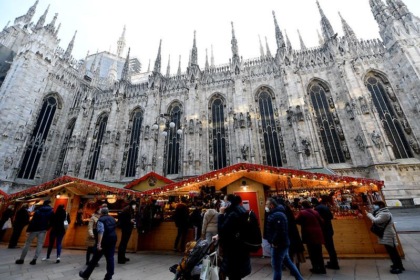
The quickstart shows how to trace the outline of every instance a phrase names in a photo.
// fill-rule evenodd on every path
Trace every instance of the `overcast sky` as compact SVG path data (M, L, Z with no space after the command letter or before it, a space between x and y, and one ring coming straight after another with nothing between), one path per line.
M51 21L55 13L59 13L57 22L62 24L59 34L62 48L66 48L76 29L78 31L73 54L78 59L84 58L88 50L91 54L97 50L116 52L116 44L125 24L127 28L126 35L127 46L123 55L125 57L128 47L131 47L131 55L137 57L143 65L143 71L147 70L150 58L152 69L156 57L160 38L162 41L162 72L166 73L166 68L169 54L171 58L171 73L176 73L180 54L181 58L182 71L185 71L188 61L189 52L192 46L194 30L196 30L199 64L203 69L207 47L210 60L210 49L213 44L215 65L228 63L231 56L231 21L233 21L240 54L245 59L254 58L260 56L259 34L265 49L265 37L267 37L270 50L273 55L276 49L274 25L272 11L276 13L277 20L282 31L286 30L294 48L299 50L300 46L297 32L298 28L307 47L318 46L317 28L321 33L320 16L315 0L214 0L210 1L192 0L40 0L34 19L35 24L50 3L51 5L47 19L47 24ZM324 12L339 36L343 33L338 11L353 29L358 37L364 39L379 38L378 27L372 15L368 0L319 0ZM12 24L15 18L26 13L36 0L0 0L0 30L10 20ZM420 0L403 0L413 14L420 16Z

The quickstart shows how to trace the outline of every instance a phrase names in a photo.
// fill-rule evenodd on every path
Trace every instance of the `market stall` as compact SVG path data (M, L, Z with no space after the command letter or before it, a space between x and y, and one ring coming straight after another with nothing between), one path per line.
M121 185L85 180L68 176L64 176L43 184L9 195L7 199L7 204L13 204L17 210L24 203L29 204L29 210L35 210L46 198L52 201L51 206L55 209L61 204L65 205L65 209L69 214L71 221L63 240L63 248L86 248L85 244L87 235L87 225L91 216L98 206L106 203L110 211L110 215L116 218L118 213L124 207L133 199L138 199L142 194L126 189ZM137 251L137 231L134 231L128 245L127 251ZM25 230L24 228L18 243L24 243L25 239ZM6 243L9 239L11 234L11 230L2 240ZM118 237L121 230L117 229ZM49 239L46 238L46 245Z
M330 195L333 201L332 208L335 217L333 224L335 233L334 240L339 257L387 257L386 251L382 245L377 244L376 236L371 233L369 229L371 224L364 214L364 210L369 210L372 202L384 199L381 192L383 181L326 174L252 164L242 163L205 174L142 192L143 197L151 196L166 202L162 205L164 221L149 233L144 234L139 237L139 250L171 250L176 234L176 228L171 219L171 212L174 207L174 200L178 200L182 196L189 198L193 206L197 196L204 197L217 197L223 194L235 193L241 196L245 207L254 210L260 218L260 223L264 224L264 207L266 198L272 196L280 196L292 203L296 200L318 200L324 194ZM400 251L403 256L402 247ZM210 193L205 192L210 189Z

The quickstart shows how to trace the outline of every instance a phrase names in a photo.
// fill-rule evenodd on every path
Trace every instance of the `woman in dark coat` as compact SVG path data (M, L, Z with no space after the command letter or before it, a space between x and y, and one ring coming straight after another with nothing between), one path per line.
M317 211L313 209L309 201L305 200L306 201L302 201L302 205L303 209L299 213L296 222L301 225L302 239L303 243L307 244L308 253L311 261L312 267L311 272L315 274L326 274L326 271L323 258L322 251L322 244L324 244L324 240L322 228L323 221L321 217Z
M60 263L60 258L62 246L62 241L65 234L66 230L64 226L64 221L67 220L70 224L70 220L64 208L64 205L59 205L51 220L51 229L49 237L49 244L46 258L41 259L44 260L48 260L50 259L50 255L53 248L55 241L56 243L57 256L56 263Z
M18 240L24 227L29 223L29 217L28 206L25 202L17 212L15 218L13 225L13 232L11 238L10 237L8 248L12 249L16 248Z
M231 204L227 208L223 207L220 208L220 213L218 217L218 228L220 244L223 250L223 258L220 269L223 274L227 276L229 280L238 280L243 278L250 274L251 272L250 254L249 253L235 236L240 225L240 219L247 211L240 205L241 201L240 197L231 194L226 198Z

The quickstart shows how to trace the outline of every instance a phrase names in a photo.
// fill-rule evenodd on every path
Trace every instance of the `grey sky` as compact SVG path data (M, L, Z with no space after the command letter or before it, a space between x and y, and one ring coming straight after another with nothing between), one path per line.
M131 46L131 54L139 58L145 71L150 59L152 67L156 56L160 39L162 39L162 71L165 72L169 54L171 58L171 73L175 73L178 67L178 59L181 54L182 71L185 71L193 41L193 34L196 29L199 64L204 68L207 47L210 58L210 49L213 44L215 64L227 64L231 55L231 21L233 21L240 54L245 59L257 57L260 55L259 34L265 50L265 37L267 37L270 50L273 55L276 49L272 11L274 10L281 29L286 30L294 48L299 49L300 45L296 29L299 29L307 48L319 45L316 29L320 30L320 17L315 0L214 0L210 1L194 0L157 0L151 1L135 0L40 0L34 19L35 23L50 3L51 5L47 19L48 24L55 13L59 14L57 22L62 24L59 34L61 41L60 45L65 48L76 30L78 30L73 55L78 59L84 58L87 51L93 52L107 50L116 51L116 43L122 32L124 24L127 28L126 35L127 46L123 56ZM370 39L379 37L377 24L370 10L369 0L319 0L324 12L339 36L343 34L338 11L353 29L359 38ZM35 0L0 0L0 28L17 17L26 13ZM414 15L420 16L420 0L403 0Z

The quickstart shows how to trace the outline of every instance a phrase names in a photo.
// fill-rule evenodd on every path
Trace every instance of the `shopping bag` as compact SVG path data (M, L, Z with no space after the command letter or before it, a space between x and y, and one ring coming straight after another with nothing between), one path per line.
M2 228L2 230L6 230L7 229L12 228L12 224L11 219L10 217L4 224Z
M209 280L210 272L210 257L208 256L206 256L202 261L200 277L200 280Z
M210 261L209 274L209 280L219 280L219 268L217 265L217 261L218 257L217 255L217 251L216 251L209 256L212 256L213 258L214 259Z

